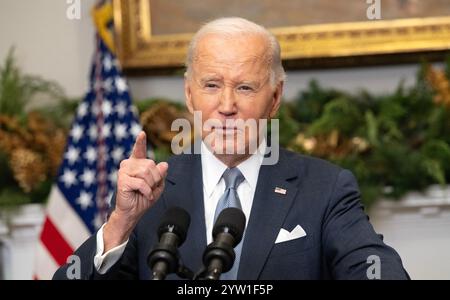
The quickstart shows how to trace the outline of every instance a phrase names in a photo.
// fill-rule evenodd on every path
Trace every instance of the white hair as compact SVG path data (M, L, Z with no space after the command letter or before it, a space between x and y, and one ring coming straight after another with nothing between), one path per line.
M286 75L282 65L280 45L274 35L265 28L255 23L243 18L233 17L228 18L220 18L207 23L199 29L192 39L189 45L186 61L186 76L190 76L192 71L192 66L198 42L207 34L215 34L227 36L233 36L245 34L254 34L263 36L267 41L269 52L269 59L271 63L270 76L270 80L273 87L282 81L285 81Z

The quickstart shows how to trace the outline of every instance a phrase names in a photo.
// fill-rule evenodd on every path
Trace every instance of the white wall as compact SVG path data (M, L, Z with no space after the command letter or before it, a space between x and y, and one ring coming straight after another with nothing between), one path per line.
M67 5L65 0L0 0L0 61L2 65L10 47L15 45L15 52L18 64L24 72L43 76L44 78L58 81L66 90L69 95L78 96L87 89L89 65L94 48L94 29L91 23L90 10L95 0L81 0L81 20L69 20L66 16Z

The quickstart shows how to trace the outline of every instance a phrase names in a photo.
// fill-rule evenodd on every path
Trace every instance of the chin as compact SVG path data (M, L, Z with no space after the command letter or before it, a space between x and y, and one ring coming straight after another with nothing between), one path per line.
M247 142L240 139L235 135L218 135L211 133L204 138L204 142L213 153L219 155L227 155L246 154L246 149L248 149Z

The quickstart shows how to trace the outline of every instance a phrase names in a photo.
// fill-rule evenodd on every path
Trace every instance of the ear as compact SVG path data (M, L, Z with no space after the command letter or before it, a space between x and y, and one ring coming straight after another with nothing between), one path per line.
M191 81L187 76L185 73L184 80L184 89L186 105L190 113L193 114L194 112L194 110L192 101L192 97L191 86L190 88Z
M281 104L281 101L284 83L283 81L282 81L277 84L277 85L274 92L273 93L272 106L271 110L269 114L270 118L273 118L277 113Z

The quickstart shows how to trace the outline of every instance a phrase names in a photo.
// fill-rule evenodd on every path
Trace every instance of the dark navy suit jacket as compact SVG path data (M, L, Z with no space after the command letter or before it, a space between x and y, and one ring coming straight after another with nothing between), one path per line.
M409 278L396 251L382 242L382 236L376 234L363 209L356 180L350 172L322 160L300 155L280 148L280 157L277 165L262 165L260 171L242 251L238 279L367 279L367 271L371 264L367 262L369 256L376 255L381 259L381 279L405 279ZM207 245L204 212L201 160L199 155L182 154L171 158L164 192L159 200L142 218L131 235L122 257L105 275L99 275L95 270L93 261L96 251L96 238L95 234L74 252L81 258L81 279L148 279L152 276L147 264L148 253L157 242L157 228L164 211L170 206L180 206L187 210L191 216L191 223L185 243L179 249L185 265L195 272L202 268L202 254ZM281 228L291 232L298 224L307 232L305 237L275 244L276 239ZM54 275L54 279L66 279L66 266L62 266ZM276 187L286 189L286 195L274 192ZM167 279L178 279L172 273Z

